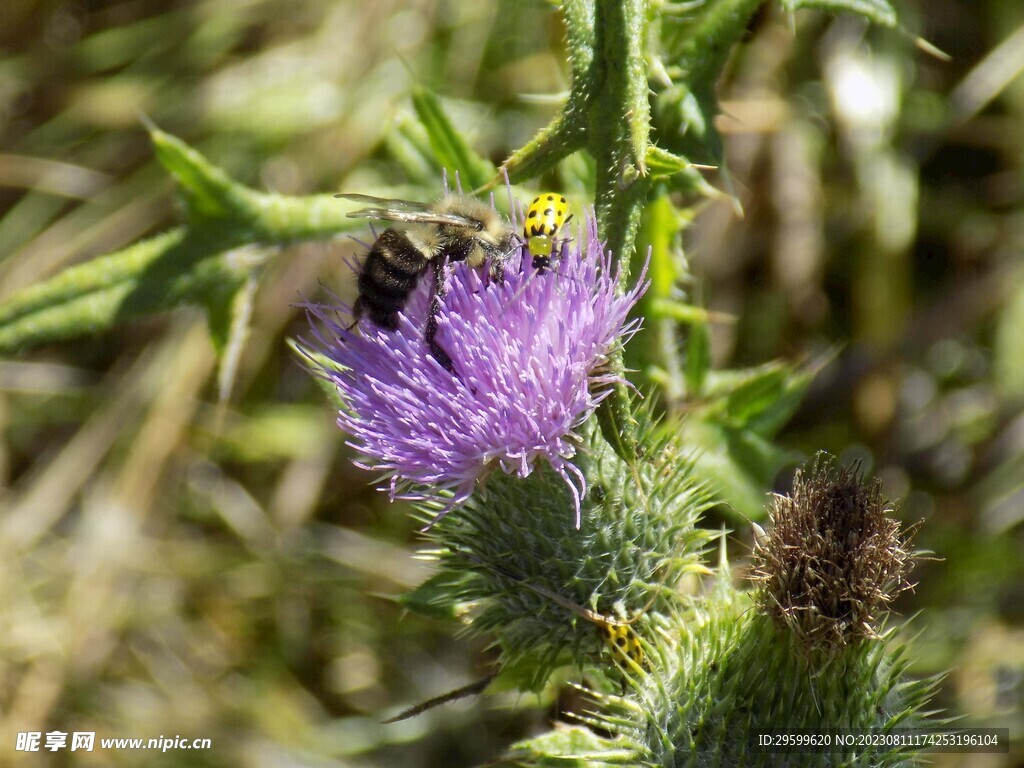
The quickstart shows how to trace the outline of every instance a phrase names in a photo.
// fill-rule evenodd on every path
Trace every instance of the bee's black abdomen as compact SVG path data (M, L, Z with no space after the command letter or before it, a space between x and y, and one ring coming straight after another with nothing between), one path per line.
M435 204L426 206L411 201L389 200L361 195L346 195L351 199L367 201L375 206L350 213L350 217L402 223L410 226L409 230L385 229L372 245L358 272L358 297L354 306L355 321L365 317L383 329L396 330L400 314L428 270L432 272L430 299L424 331L424 340L432 356L444 369L457 376L454 362L437 339L447 265L454 262L462 262L471 269L486 268L490 279L503 280L505 264L521 243L505 220L489 207L473 199L447 195Z
M396 330L398 326L398 312L402 309L401 305L394 309L383 309L378 306L370 306L364 297L359 297L355 303L354 312L356 318L367 316L372 320L374 324L387 330Z
M396 329L397 317L429 263L403 232L388 228L380 235L365 258L358 279L358 300L355 307L357 316L368 315L375 324L387 329Z

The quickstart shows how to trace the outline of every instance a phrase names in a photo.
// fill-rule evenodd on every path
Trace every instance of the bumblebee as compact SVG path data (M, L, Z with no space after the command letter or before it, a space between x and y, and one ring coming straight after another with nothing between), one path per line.
M542 271L549 269L551 256L554 246L554 239L560 228L572 218L566 197L552 193L544 193L534 198L526 212L523 235L533 260L532 265L535 270Z
M356 321L367 315L377 326L390 330L397 329L398 315L425 273L431 272L432 290L424 338L432 355L447 371L455 373L452 359L436 340L439 313L444 292L445 268L449 262L466 262L470 267L478 268L489 262L489 271L492 278L499 279L503 276L504 265L519 246L518 238L507 221L491 207L478 200L460 195L450 194L431 204L344 193L336 196L373 206L349 213L348 217L374 219L405 224L403 228L388 228L378 236L364 259L358 274L358 297L354 307Z

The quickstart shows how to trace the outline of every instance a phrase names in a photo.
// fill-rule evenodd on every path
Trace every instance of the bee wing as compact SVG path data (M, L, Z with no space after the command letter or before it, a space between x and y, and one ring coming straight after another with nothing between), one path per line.
M480 221L457 214L431 211L431 204L399 199L380 198L368 195L343 193L334 195L338 198L373 204L374 207L360 209L346 214L351 218L364 218L409 223L443 224L475 228L480 228Z
M372 204L378 207L389 209L414 210L420 210L424 211L429 209L429 204L410 200L389 198L383 198L369 195L354 193L339 193L334 195L335 198L344 199L359 202Z

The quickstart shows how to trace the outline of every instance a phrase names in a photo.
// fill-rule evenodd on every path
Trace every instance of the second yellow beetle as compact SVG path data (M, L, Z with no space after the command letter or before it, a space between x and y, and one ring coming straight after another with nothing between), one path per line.
M533 260L532 265L539 272L550 268L550 261L557 232L573 217L569 212L568 202L565 197L555 193L544 193L534 198L526 212L524 228L524 237Z

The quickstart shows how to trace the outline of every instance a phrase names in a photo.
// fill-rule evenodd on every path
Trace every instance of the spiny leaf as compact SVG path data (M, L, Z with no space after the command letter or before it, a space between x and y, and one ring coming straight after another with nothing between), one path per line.
M650 285L638 303L636 313L645 318L645 324L626 348L626 362L629 367L643 371L654 380L664 376L658 381L671 401L677 401L682 394L680 383L682 376L675 320L664 317L655 317L653 309L655 302L668 299L677 293L683 267L679 246L679 234L683 221L663 188L662 193L653 198L645 208L641 227L640 242L647 245L646 251L640 249L633 255L633 271L638 272L646 265Z
M325 238L360 227L361 222L347 217L348 210L329 194L298 197L270 194L251 189L233 180L223 171L182 141L153 127L150 132L158 158L175 180L186 203L186 222L194 228L201 227L209 231L215 228L232 233L233 245L260 243L279 244L299 240Z
M764 0L712 0L696 7L674 26L675 32L667 42L663 56L673 68L685 73L685 80L659 90L654 105L654 120L661 146L702 163L720 165L722 160L722 142L713 122L718 109L714 88L733 48L745 32L747 23Z
M690 397L700 397L704 384L711 367L710 342L710 327L705 321L691 326L687 344L685 372L687 391Z
M10 298L0 309L0 354L105 331L128 319L167 310L182 303L202 304L210 292L241 285L248 268L241 268L224 253L226 244L213 237L196 238L183 230L176 230L123 250L69 269L42 283L30 287Z
M842 12L860 15L875 24L886 27L895 28L898 23L898 18L895 10L887 0L782 0L784 6L788 11L793 12L802 8L814 8L837 13Z
M720 419L731 426L751 430L765 437L771 437L793 414L814 377L834 355L828 354L809 364L798 366L782 362L774 362L753 368L712 372L705 388L705 398L718 401L721 405Z
M46 281L28 287L8 299L0 307L0 327L4 327L21 318L79 296L109 288L142 272L167 251L181 244L186 235L185 230L179 229L135 244L121 251L66 270Z
M670 63L682 69L686 74L686 83L693 93L712 93L713 88L734 46L745 32L748 21L765 0L712 0L700 6L680 37L680 44L672 50Z
M178 183L187 204L187 226L65 270L8 298L0 307L0 353L9 353L39 345L103 332L128 319L166 311L183 304L204 306L210 314L214 340L220 349L229 349L231 306L237 291L269 257L266 251L249 247L255 243L279 244L301 239L329 238L360 225L348 217L346 207L328 195L297 197L265 194L240 185L182 141L153 127L151 133L158 158Z
M712 490L715 500L725 504L723 511L740 522L763 519L767 494L776 475L784 466L797 458L792 452L777 447L753 431L734 428L693 416L679 425L683 439L696 450L694 473Z
M388 153L397 163L401 169L403 178L410 184L427 187L437 185L437 164L426 131L421 123L408 114L398 119L393 130L387 131L384 140Z
M572 79L569 97L557 116L532 139L503 163L502 168L513 182L540 176L566 157L585 146L588 115L592 105L592 86L595 79L594 69L595 55L595 0L566 0L561 4L566 24ZM501 179L494 179L491 184L500 183Z
M767 437L772 437L790 420L802 401L810 384L822 365L804 366L798 369L790 369L780 388L775 391L774 398L770 401L765 401L764 407L751 413L747 422L747 427L758 434Z
M789 366L779 363L773 363L756 370L726 396L725 405L728 421L738 426L747 426L752 419L771 407L781 395L792 372Z
M455 620L468 609L469 604L459 600L458 596L465 588L472 575L469 571L444 570L436 573L414 589L397 598L396 602L404 608L419 614L442 620Z
M522 760L531 765L563 766L567 768L586 768L590 766L609 766L629 764L636 765L635 751L623 748L613 740L601 737L584 727L563 727L550 732L514 745L508 757L509 762L498 765L523 765Z
M496 174L492 164L478 155L466 141L445 112L439 98L431 91L422 87L418 87L413 90L412 101L414 109L425 129L432 148L441 166L458 175L465 187L469 189L475 189L483 186Z
M675 154L656 146L649 146L647 153L647 168L651 181L663 181L671 190L685 194L694 194L713 199L728 199L728 195L711 185L704 176L704 171L710 166L697 166L684 157Z
M585 143L585 130L580 122L571 114L573 110L567 108L525 145L518 150L503 163L502 168L512 181L515 182L539 176L548 171L564 158L583 147ZM497 177L491 181L491 185L500 183L501 179Z
M709 310L703 307L670 299L658 299L652 302L650 317L661 318L668 318L687 325L715 322L729 323L735 320L734 316Z
M219 365L217 378L219 401L225 404L229 399L241 357L249 332L253 305L258 282L255 274L250 274L242 285L234 291L234 296L230 298L217 292L207 298L206 304L210 334L219 358Z
M245 215L253 204L252 191L232 181L226 173L211 164L204 156L181 140L156 128L150 127L150 136L158 160L174 179L185 202L189 217L213 219L228 219Z
M692 165L687 159L655 146L651 146L647 148L646 159L646 166L653 180L667 178L691 169Z

